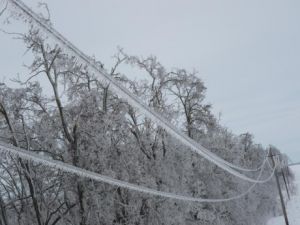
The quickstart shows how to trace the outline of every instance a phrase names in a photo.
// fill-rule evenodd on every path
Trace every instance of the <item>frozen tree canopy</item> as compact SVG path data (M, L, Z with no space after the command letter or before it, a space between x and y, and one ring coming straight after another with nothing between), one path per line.
M18 84L18 88L12 88L4 84L0 84L0 141L48 159L108 177L154 190L202 199L225 199L247 192L235 200L222 203L205 203L182 201L142 193L104 183L90 176L83 177L78 173L65 172L61 167L53 168L13 155L2 153L0 160L0 225L25 225L29 224L46 225L73 225L120 224L136 225L153 224L177 225L185 224L248 225L263 224L273 215L278 213L274 180L269 178L274 170L266 158L268 151L254 142L251 134L236 135L220 124L211 111L211 106L205 102L205 85L197 73L181 69L168 70L153 56L143 58L126 54L122 49L118 50L114 58L114 66L110 69L92 57L84 56L99 69L108 71L108 79L112 79L132 96L137 96L144 102L140 103L168 120L158 121L144 114L131 105L132 101L121 96L123 92L116 92L116 88L75 56L51 41L35 25L30 25L26 33L14 34L34 56L28 68L29 75L25 74L15 80ZM178 127L183 134L184 139L211 150L202 156L182 143L183 141L171 134L173 127ZM131 68L143 75L143 79L130 80L124 67ZM236 171L233 165L245 168L254 168L247 171ZM269 182L252 185L249 181L265 180ZM281 155L280 162L287 162L286 157ZM170 123L170 129L161 123ZM45 18L45 23L51 23ZM11 16L18 17L19 13Z

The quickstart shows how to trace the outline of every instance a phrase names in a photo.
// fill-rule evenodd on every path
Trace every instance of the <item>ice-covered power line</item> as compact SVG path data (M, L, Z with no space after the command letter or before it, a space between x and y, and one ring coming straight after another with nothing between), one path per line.
M223 160L224 164L229 166L230 167L235 169L238 170L246 172L254 172L259 171L264 165L264 161L265 163L264 159L262 162L257 168L253 169L249 169L240 167L233 164L225 160ZM228 148L221 148L222 150L227 151L228 151ZM215 149L217 148L212 148Z
M13 8L12 11L16 10L26 17L26 21L34 24L45 32L51 37L69 54L76 57L79 62L83 64L86 64L90 71L98 75L106 82L110 84L110 88L121 98L125 99L129 104L136 108L146 116L151 119L157 124L163 128L172 136L177 139L183 144L189 147L193 151L200 155L229 173L241 179L254 183L259 182L264 182L249 177L236 170L249 172L258 170L246 169L226 161L213 153L180 131L163 117L145 104L141 100L120 84L102 68L94 62L87 56L52 27L43 19L42 19L20 0L7 0Z
M139 192L161 197L179 200L185 201L196 202L204 202L213 203L229 201L238 199L248 194L259 182L254 183L244 192L240 194L236 195L232 197L216 199L207 199L191 197L186 196L167 192L160 191L127 182L119 180L90 171L59 161L51 159L45 156L25 150L9 145L0 142L0 152L11 156L20 158L47 166L51 168L58 169L62 171L74 174L84 178L88 178L97 181L103 182L112 185L120 187ZM272 173L265 179L264 178L264 183L269 181L273 176L276 168L276 164L272 169ZM256 180L260 180L261 177L264 170L262 168ZM264 165L268 161L267 157L264 161Z

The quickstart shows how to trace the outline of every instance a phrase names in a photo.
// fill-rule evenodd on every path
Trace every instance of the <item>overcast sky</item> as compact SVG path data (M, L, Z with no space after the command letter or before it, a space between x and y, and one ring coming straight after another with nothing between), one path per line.
M300 161L300 27L300 0L253 0L249 1L233 0L180 0L73 0L47 0L48 5L51 12L51 18L55 28L87 54L94 55L108 66L111 62L111 57L116 51L117 46L123 47L127 53L142 56L155 55L168 68L185 68L191 70L196 69L207 86L207 101L213 104L215 115L222 111L222 123L236 134L247 132L254 134L256 141L264 145L273 144L286 153L295 161ZM0 33L0 78L10 79L18 73L23 73L22 63L27 60L23 57L24 49L23 44ZM35 7L38 1L34 0L24 0L26 4ZM13 30L18 31L21 27L16 25Z

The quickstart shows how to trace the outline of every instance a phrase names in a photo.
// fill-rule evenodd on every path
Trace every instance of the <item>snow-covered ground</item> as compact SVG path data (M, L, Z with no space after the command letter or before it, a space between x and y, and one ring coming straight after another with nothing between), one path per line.
M288 215L289 225L300 225L300 165L296 165L298 166L294 166L290 167L293 171L295 175L295 183L297 186L297 192L296 194L292 196L291 200L288 202L287 207L287 211ZM283 216L279 216L281 217L276 217L271 219L268 223L267 225L285 225L285 222Z

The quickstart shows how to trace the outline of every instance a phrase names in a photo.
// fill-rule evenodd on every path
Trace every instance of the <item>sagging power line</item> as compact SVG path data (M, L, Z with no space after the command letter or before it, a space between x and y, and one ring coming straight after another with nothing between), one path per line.
M103 182L112 185L147 194L178 200L194 202L201 202L214 203L230 201L238 199L248 194L257 184L261 183L260 179L264 170L262 168L257 178L257 182L252 184L246 191L240 194L230 197L226 198L214 199L209 199L190 197L173 193L160 191L142 186L119 180L103 175L84 169L65 163L61 161L51 159L42 155L27 151L20 148L8 145L0 142L0 152L6 153L15 157L19 157L26 160L41 164L45 166L63 171L69 173L71 173L84 178L88 178L97 181ZM267 182L272 179L278 164L275 163L271 173L268 177L264 179L263 183ZM268 156L264 161L264 166L268 161Z

